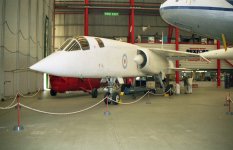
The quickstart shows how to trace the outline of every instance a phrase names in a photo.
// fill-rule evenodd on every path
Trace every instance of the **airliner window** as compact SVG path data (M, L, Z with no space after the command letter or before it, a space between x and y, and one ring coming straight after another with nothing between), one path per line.
M68 39L60 46L59 50L62 50L70 43L72 39L70 39L72 38Z
M68 46L65 50L68 51L80 50L81 49L79 43L75 40L73 40Z
M98 43L100 48L104 47L104 45L103 41L99 38L95 38Z
M84 37L78 37L77 39L81 46L82 50L89 50L90 48L89 44L86 38Z

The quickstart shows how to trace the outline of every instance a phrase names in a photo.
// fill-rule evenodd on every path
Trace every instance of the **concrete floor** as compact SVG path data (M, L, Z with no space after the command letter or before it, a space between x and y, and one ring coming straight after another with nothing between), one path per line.
M220 150L233 150L233 116L226 115L227 108L223 106L227 91L233 91L232 89L228 90L213 88L199 88L194 90L194 93L187 95L183 94L176 96L169 97L155 96L146 97L138 103L130 105L109 106L110 116L104 116L104 112L107 107L102 103L93 109L79 114L64 116L60 116L48 115L35 112L22 108L22 123L25 129L19 133L12 130L17 123L17 113L15 109L7 110L0 110L0 150L11 150L15 149L22 150L82 150L149 150ZM60 94L56 97L51 97L45 92L35 98L21 98L22 103L38 109L54 112L67 112L79 110L95 103L103 97L102 93L98 99L93 99L88 95L82 93L66 95ZM125 96L122 102L128 102L133 101L130 96ZM7 106L10 102L10 100L4 102L0 102L0 107ZM152 104L146 104L149 100Z

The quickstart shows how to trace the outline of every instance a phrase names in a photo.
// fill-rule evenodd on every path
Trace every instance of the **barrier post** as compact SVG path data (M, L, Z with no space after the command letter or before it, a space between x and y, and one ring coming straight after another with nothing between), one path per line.
M104 97L106 98L106 111L104 113L105 116L109 116L111 113L110 114L108 106L109 96Z
M24 129L22 125L20 125L20 97L18 93L17 96L17 124L13 129L14 131L18 131L18 132Z
M146 104L151 104L150 97L150 91L151 93L150 89L147 93L148 95L146 102Z
M230 114L231 110L231 102L229 98L228 102L229 100L229 111L228 111Z
M223 106L228 106L228 112L225 113L228 115L233 115L233 112L231 112L231 106L232 100L230 96L230 91L229 94L226 98L226 104Z

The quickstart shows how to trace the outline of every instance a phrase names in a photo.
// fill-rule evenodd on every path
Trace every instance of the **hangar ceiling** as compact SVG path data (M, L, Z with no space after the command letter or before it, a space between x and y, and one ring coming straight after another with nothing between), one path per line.
M84 12L84 8L89 8L89 14L102 14L107 11L116 11L120 13L120 15L128 15L132 6L130 3L130 0L121 0L109 1L105 0L101 1L97 0L88 0L88 4L85 4L85 0L74 0L66 1L56 0L55 3L55 13L58 14L83 14ZM152 15L158 16L159 14L159 8L161 4L161 3L166 0L134 0L135 4L134 3L135 15Z

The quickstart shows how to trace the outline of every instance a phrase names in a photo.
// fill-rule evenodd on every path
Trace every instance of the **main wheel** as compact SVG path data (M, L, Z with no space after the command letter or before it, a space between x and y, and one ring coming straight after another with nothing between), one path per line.
M98 92L96 88L94 88L91 93L92 97L93 98L97 98L98 94Z
M51 89L50 92L51 97L52 96L56 96L57 94L57 92L55 90Z
M111 102L115 105L119 105L118 104L120 100L120 96L119 93L115 92L116 93L113 93L112 97L113 101Z
M104 96L104 101L106 105L107 103L110 104L111 102L111 100L109 100L110 93L108 92L106 92Z

